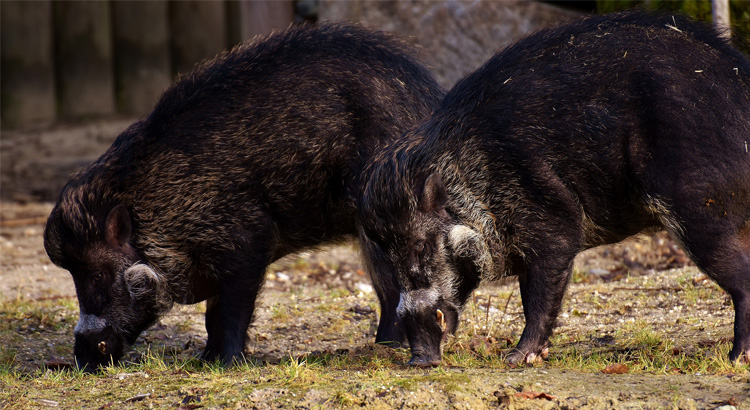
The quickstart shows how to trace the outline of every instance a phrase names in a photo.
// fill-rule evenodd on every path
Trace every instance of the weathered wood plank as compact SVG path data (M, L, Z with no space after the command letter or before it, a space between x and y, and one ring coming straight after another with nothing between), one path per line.
M223 2L215 1L170 1L169 8L172 66L173 73L182 73L190 71L196 63L214 56L227 47L227 32L225 6Z
M113 16L117 107L120 112L137 115L142 115L150 112L162 92L172 82L170 63L168 27L168 5L166 1L157 0L155 1L116 1L111 3Z
M56 79L60 115L64 118L85 118L114 112L114 85L110 14L110 3L101 1L67 1L53 3Z
M235 44L251 38L257 35L267 35L274 29L285 29L293 22L294 14L293 2L288 0L278 1L246 1L241 2L233 1L228 1L227 4L229 23L229 33L230 41Z
M22 128L46 125L56 120L55 93L53 66L52 25L51 15L52 5L50 1L3 1L1 5L0 20L0 71L1 95L0 100L2 124L3 128Z

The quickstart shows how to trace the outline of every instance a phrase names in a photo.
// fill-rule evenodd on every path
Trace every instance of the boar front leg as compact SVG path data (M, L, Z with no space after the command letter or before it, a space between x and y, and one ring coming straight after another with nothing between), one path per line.
M260 269L256 274L247 275L243 280L225 280L222 286L221 294L208 300L205 318L205 323L208 336L206 346L203 353L202 358L209 361L220 359L224 364L231 365L234 361L241 362L244 358L243 353L248 329L253 317L256 298L262 286L262 282L264 269Z
M735 312L733 347L729 354L730 360L745 364L750 363L750 219L738 218L730 214L721 218L713 219L697 212L682 218L687 221L685 232L669 232L684 244L697 266L731 296Z
M206 301L205 325L207 333L207 342L201 357L204 360L209 361L213 361L219 358L223 341L223 327L221 323L220 304L220 296L214 296Z
M525 319L525 327L517 347L511 351L506 360L509 364L516 365L523 363L532 363L539 358L546 357L548 348L548 341L555 324L572 270L573 260L577 252L576 242L568 239L556 238L551 241L556 245L548 247L540 247L538 253L522 267L517 270Z
M216 266L216 271L220 276L219 294L207 300L205 323L208 336L202 358L209 361L219 359L225 364L230 365L236 361L241 362L244 358L243 353L248 329L253 317L257 297L263 285L265 271L270 259L270 252L266 252L263 248L257 246L251 251L243 251L239 246L232 253L221 255L222 263ZM267 244L272 241L254 241Z
M399 321L396 309L398 305L400 295L396 286L390 277L373 279L373 283L380 303L381 311L381 315L376 335L376 343L395 348L401 347L405 344L406 338L402 328L399 324Z

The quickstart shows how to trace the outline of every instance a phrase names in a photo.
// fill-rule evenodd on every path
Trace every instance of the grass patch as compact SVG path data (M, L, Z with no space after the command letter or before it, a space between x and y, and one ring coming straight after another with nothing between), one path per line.
M605 332L582 326L553 337L549 358L539 367L510 370L502 358L517 341L524 323L516 288L509 286L476 293L464 311L459 331L445 343L442 367L420 370L404 366L410 357L410 351L371 345L376 301L336 289L292 295L269 303L269 328L250 332L268 334L259 344L272 344L310 327L313 335L339 347L319 352L276 356L276 361L249 360L231 368L203 362L179 348L193 339L180 339L182 331L191 329L191 320L200 320L200 315L184 315L141 338L135 349L140 352L128 361L89 375L73 369L56 370L38 366L52 358L72 356L72 330L78 318L75 298L38 301L15 299L0 301L0 359L0 408L36 408L54 404L63 408L175 408L192 405L208 408L251 408L263 403L279 407L333 408L368 407L377 403L386 407L404 407L404 403L423 403L426 407L435 397L473 397L483 385L486 404L498 402L491 392L501 388L505 380L531 375L541 369L548 372L584 374L599 379L601 370L610 364L625 363L632 374L647 375L697 374L706 375L748 375L748 368L728 362L727 356L732 342L720 338L713 342L693 343L671 339L675 335L643 320L622 323ZM614 292L599 291L601 296L586 299L578 295L577 309L601 315L619 311ZM723 307L721 294L714 287L684 279L682 293L697 291L696 303L707 301ZM365 333L367 342L352 343L352 333ZM631 302L642 294L627 293L625 299L637 309L646 308ZM571 315L571 320L603 320L600 315L588 319ZM520 379L512 385L534 385ZM595 342L607 334L606 343ZM162 339L162 335L174 335L174 339ZM686 318L679 325L692 322Z
M282 385L287 387L292 386L301 387L308 386L314 383L318 378L319 373L322 366L314 364L308 365L307 359L301 358L290 357L283 361L278 365L273 367L275 375L275 379Z
M59 330L74 325L77 321L77 304L74 298L61 298L38 301L33 301L22 298L14 299L0 299L0 330L5 331L16 329L21 332L29 333Z
M611 344L605 347L592 347L588 340L579 340L555 347L547 363L552 367L578 369L589 371L599 371L610 365L619 363L626 364L631 372L646 374L749 374L747 366L730 362L728 356L731 346L731 341L723 339L712 343L703 343L684 350L678 347L661 332L655 330L649 325L640 320L626 325L615 333Z

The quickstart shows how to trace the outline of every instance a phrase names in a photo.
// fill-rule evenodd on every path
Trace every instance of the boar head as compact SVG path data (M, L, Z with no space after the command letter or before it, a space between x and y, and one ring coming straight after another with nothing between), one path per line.
M74 331L75 339L74 354L78 366L88 371L94 371L98 366L116 362L121 358L126 348L133 344L139 334L156 321L164 309L163 279L141 259L131 244L132 224L128 211L123 205L116 205L103 213L104 217L98 217L81 207L72 207L59 201L48 220L45 230L45 249L53 262L71 273L74 281L80 308L80 317Z
M393 191L404 188L405 184L381 184L376 173L372 175L362 200L360 238L375 275L393 274L401 292L397 312L413 353L408 364L418 366L435 366L441 361L441 343L447 334L455 332L461 310L480 280L482 267L480 262L487 252L480 235L468 226L462 224L450 207L446 188L439 174L435 173L417 183L412 195Z

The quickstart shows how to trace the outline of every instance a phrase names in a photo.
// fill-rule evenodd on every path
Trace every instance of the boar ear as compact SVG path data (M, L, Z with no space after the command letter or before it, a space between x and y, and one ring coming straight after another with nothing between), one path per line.
M426 179L421 198L420 204L423 210L427 212L439 212L445 208L447 203L447 195L445 186L439 174L433 173Z
M129 215L125 207L121 204L114 207L110 212L106 220L106 239L109 244L114 246L123 247L129 242L131 234L131 223Z

